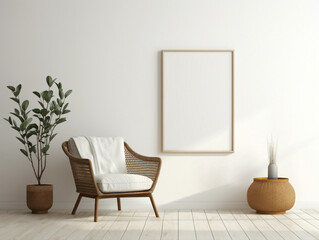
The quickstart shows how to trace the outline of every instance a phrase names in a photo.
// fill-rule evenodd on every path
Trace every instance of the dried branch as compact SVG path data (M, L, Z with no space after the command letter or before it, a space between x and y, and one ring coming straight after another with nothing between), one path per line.
M276 160L277 154L277 142L275 143L272 137L268 142L268 151L269 163L272 164L276 164L277 158Z

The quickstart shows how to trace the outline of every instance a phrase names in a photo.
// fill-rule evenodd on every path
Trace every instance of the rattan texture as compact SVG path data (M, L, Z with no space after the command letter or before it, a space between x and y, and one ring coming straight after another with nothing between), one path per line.
M247 192L247 198L249 206L255 210L260 213L268 213L272 214L283 213L293 207L295 202L295 193L294 189L287 179L271 179L263 178L254 178L253 182L250 186Z
M98 187L94 178L93 168L90 160L86 159L77 158L69 153L66 141L62 145L63 150L69 158L76 187L76 191L84 195L95 196L99 196L109 194L107 193L101 193ZM143 156L133 151L125 141L125 154L127 170L128 174L136 174L145 176L150 178L153 182L152 187L146 192L151 192L154 190L159 174L161 166L161 159L157 157L151 157Z
M130 174L136 174L145 176L155 181L156 179L159 167L159 162L149 160L141 159L135 156L125 147L125 156L126 160L127 172Z
M73 160L73 162L70 158L70 162L76 187L76 192L91 195L98 195L97 189L96 189L92 172L93 172L89 161L79 161Z

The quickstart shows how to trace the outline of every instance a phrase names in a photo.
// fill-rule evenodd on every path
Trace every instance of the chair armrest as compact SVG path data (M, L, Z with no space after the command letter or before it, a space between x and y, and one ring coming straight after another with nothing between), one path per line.
M125 153L127 170L129 174L136 174L145 176L150 178L153 182L153 184L150 190L151 191L153 191L156 185L160 171L161 167L161 159L158 157L152 157L144 156L133 151L131 147L125 142L124 144L125 146Z
M85 159L77 158L71 155L68 150L67 146L67 142L62 143L62 148L65 153L69 158L73 175L76 187L77 192L87 196L97 196L101 194L101 193L98 188L94 177L93 169L91 161L89 159Z

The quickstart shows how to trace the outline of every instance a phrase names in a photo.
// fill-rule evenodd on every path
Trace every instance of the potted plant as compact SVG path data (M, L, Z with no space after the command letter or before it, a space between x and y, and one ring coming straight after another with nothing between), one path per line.
M268 143L268 154L269 158L268 173L268 179L278 179L278 168L276 163L277 161L276 157L277 153L277 144L274 143L273 139L271 139Z
M33 93L38 99L39 107L37 108L29 109L29 101L20 99L21 85L20 83L17 87L8 86L14 96L10 98L17 104L17 107L11 112L9 117L4 119L10 124L12 128L18 132L17 140L23 144L23 148L20 149L21 153L27 158L31 165L32 169L37 181L37 184L27 185L27 205L32 211L32 213L47 213L53 203L53 186L50 184L42 184L41 180L44 172L47 166L47 158L49 154L50 145L57 133L55 133L56 126L66 121L65 115L71 111L67 108L69 103L66 103L66 98L71 94L72 90L64 91L61 83L57 83L51 76L47 76L46 81L48 86L47 90L41 92L35 91ZM58 94L55 96L53 91L51 88L55 85ZM30 117L31 114L34 118Z

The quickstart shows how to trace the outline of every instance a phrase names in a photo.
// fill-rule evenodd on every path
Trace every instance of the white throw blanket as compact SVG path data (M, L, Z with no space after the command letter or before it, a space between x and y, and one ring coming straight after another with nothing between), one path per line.
M82 158L90 159L92 162L94 174L124 173L127 173L126 165L125 160L124 143L124 139L120 137L73 137L75 143L81 157Z

